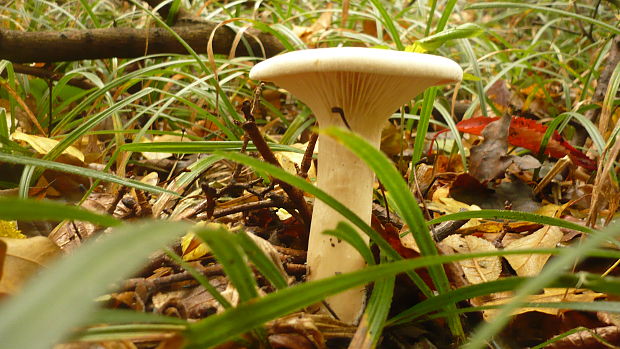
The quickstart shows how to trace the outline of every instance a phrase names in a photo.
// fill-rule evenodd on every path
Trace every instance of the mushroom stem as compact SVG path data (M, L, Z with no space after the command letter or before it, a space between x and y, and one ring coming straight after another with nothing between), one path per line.
M317 186L330 195L344 204L364 221L369 222L371 218L374 174L362 160L354 155L347 149L332 138L321 135L319 138L320 148L318 156L318 164ZM336 228L337 223L348 220L320 200L315 200L313 211L308 250L308 280L317 280L343 273L352 272L363 268L366 264L364 260L356 250L351 245L334 237L322 234L324 230ZM364 308L366 293L364 287L357 287L333 296L325 300L331 309L345 322L355 322ZM380 129L370 142L378 147L380 136ZM365 241L369 241L367 235L360 234Z

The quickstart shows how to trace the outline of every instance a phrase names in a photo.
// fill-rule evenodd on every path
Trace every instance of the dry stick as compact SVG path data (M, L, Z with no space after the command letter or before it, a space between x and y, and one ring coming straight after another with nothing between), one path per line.
M156 287L160 288L166 286L179 282L195 280L193 276L188 271L182 272L149 280L145 278L134 278L126 280L118 288L120 292L133 290L137 286L149 281ZM213 266L200 267L196 269L203 275L207 277L217 276L221 276L225 275L221 265L211 265ZM285 270L289 275L298 276L305 274L306 270L306 266L302 264L288 263L283 264Z
M612 74L615 68L620 62L620 35L616 35L612 41L612 45L603 70L597 82L597 86L591 99L591 104L601 104L604 99L609 83ZM588 135L585 129L581 127L579 127L573 139L573 144L580 146L584 145ZM585 117L596 124L598 118L601 112L601 108L595 108L589 110L585 113Z
M453 234L464 225L469 221L466 219L464 220L458 220L443 222L434 227L433 235L434 239L438 242Z
M13 69L16 73L25 74L42 78L51 80L58 81L63 78L64 75L61 73L42 68L34 67L29 66L15 63L13 65ZM96 87L93 83L88 80L84 78L72 78L66 83L69 85L88 90ZM4 78L8 77L7 76L6 70L0 74Z
M15 100L20 106L26 114L34 126L37 128L41 135L45 135L47 133L43 129L38 120L34 114L20 96L11 88L9 84L0 80L0 86L4 88Z
M120 291L128 291L133 289L137 286L145 282L152 282L155 286L160 287L183 281L193 280L193 276L189 272L185 271L180 273L148 280L145 278L136 278L125 280L119 288ZM220 276L225 274L221 265L213 265L215 266L210 266L198 268L198 271L203 275L208 277L211 276Z
M308 172L311 166L313 158L314 151L318 138L318 134L313 132L310 137L307 148L306 148L299 170L298 175L304 178L308 178Z
M610 179L610 172L614 164L616 159L620 153L620 134L616 138L613 148L606 148L601 155L601 158L599 162L598 169L593 188L589 214L586 221L586 225L589 227L594 227L598 217L599 209L602 204L602 198L607 191L605 189L609 186L611 186ZM605 164L605 157L609 152L609 156ZM609 220L605 223L608 224Z
M242 127L253 143L265 161L280 168L282 167L265 141L256 124L250 110L251 106L250 101L244 101L242 108L242 110L247 121L241 125ZM298 211L308 234L309 232L311 218L311 214L307 206L302 192L296 188L286 183L274 178L274 182L278 183L283 190L287 193L293 204Z
M274 198L253 202L242 204L232 207L218 210L212 213L212 218L218 218L237 213L246 212L258 209L270 208L275 207L279 208L290 209L293 207L292 202L287 200L283 200L274 195Z
M282 256L286 260L290 262L302 264L306 262L307 256L307 251L290 248L276 245L272 245Z
M46 62L73 61L87 59L99 59L116 57L121 58L129 58L142 57L146 54L169 53L187 54L187 50L164 28L151 28L147 30L130 28L112 28L81 30L27 32L0 29L0 59L4 59L14 62ZM208 22L199 24L183 26L173 26L172 29L198 53L207 53L207 41L217 24ZM262 52L262 46L268 58L284 50L280 42L271 35L254 30L249 30L247 34L242 35L247 41L252 52ZM213 45L213 53L218 54L229 54L237 32L228 27L218 29L214 36ZM234 52L237 57L251 55L244 45L239 45Z
M124 196L126 194L129 192L129 187L123 186L121 186L118 190L112 203L108 209L107 212L108 214L113 215L113 214L116 209L118 204Z

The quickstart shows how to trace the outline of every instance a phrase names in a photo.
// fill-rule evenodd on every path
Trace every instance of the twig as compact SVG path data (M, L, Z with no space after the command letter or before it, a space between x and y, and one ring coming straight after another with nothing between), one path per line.
M318 134L313 132L310 137L307 148L306 149L298 173L302 178L308 178L308 172L311 166L313 158L314 151L318 138Z
M432 229L434 238L437 242L441 241L450 235L454 234L456 231L468 222L468 220L457 220L451 221L443 222L439 224Z
M295 263L300 263L302 264L306 262L307 257L307 253L305 250L301 250L280 246L273 245L274 248L281 254L281 258L284 258L285 261Z
M58 81L64 77L63 74L46 69L19 64L14 63L13 68L16 73L25 74L38 77L55 81ZM84 78L72 78L66 84L77 87L83 89L88 90L96 87L93 83L88 80ZM1 76L4 78L8 76L5 70Z
M213 212L212 217L214 218L218 218L236 213L245 212L258 209L268 208L275 207L289 209L292 207L292 203L289 200L273 199L278 196L274 196L269 199L253 202L243 204L232 207L219 210Z
M115 196L114 200L109 208L108 207L107 213L111 215L113 214L118 204L126 193L129 191L129 188L125 186L121 186L118 190Z
M146 278L134 278L126 280L118 288L120 292L133 290L138 286L143 284L146 282L152 283L153 287L160 288L176 283L193 280L195 279L188 271L182 272L167 276L156 278L151 280ZM202 266L197 268L200 273L206 277L219 276L225 275L224 271L221 265L217 264L218 265L205 266L207 267ZM306 266L302 264L290 263L284 263L283 265L286 272L291 275L298 276L305 274L306 270Z
M265 141L257 126L251 113L251 103L245 100L242 106L242 110L247 121L241 125L242 127L257 149L265 161L280 168L282 168L279 162ZM311 219L311 215L302 193L300 190L286 183L274 178L274 182L277 182L288 195L296 209L297 209L308 234L309 231L310 223Z

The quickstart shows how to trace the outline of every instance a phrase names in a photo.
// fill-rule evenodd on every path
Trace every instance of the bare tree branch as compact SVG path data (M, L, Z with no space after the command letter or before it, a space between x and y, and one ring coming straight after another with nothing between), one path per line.
M186 50L169 32L162 28L139 29L127 28L105 28L103 29L32 32L26 32L0 29L0 59L5 59L14 62L51 62L109 58L115 57L122 58L131 58L140 57L146 54L167 53L187 54ZM263 57L262 48L264 48L266 58L281 52L284 48L281 43L272 35L249 29L243 36L248 46L241 42L236 49L235 56L250 56ZM208 22L199 24L178 26L172 27L197 53L206 53L209 36L217 24ZM213 43L213 49L215 54L229 54L236 35L235 31L229 27L221 27L216 32Z

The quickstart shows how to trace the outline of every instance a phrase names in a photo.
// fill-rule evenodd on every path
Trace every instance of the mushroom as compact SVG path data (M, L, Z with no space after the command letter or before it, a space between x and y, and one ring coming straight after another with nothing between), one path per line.
M359 134L375 147L379 147L382 127L391 114L428 87L461 81L463 71L458 64L447 58L432 55L390 50L355 47L305 49L287 53L266 60L252 67L249 78L273 82L289 91L312 109L320 127L343 126ZM368 223L371 217L374 174L362 161L332 138L320 136L319 144L317 186L338 200ZM318 199L314 204L308 250L308 280L316 280L361 269L366 265L360 254L351 246L321 232L334 227L346 219ZM365 287L360 287L329 297L326 301L330 308L342 321L357 322L366 300ZM368 236L361 234L367 243Z

